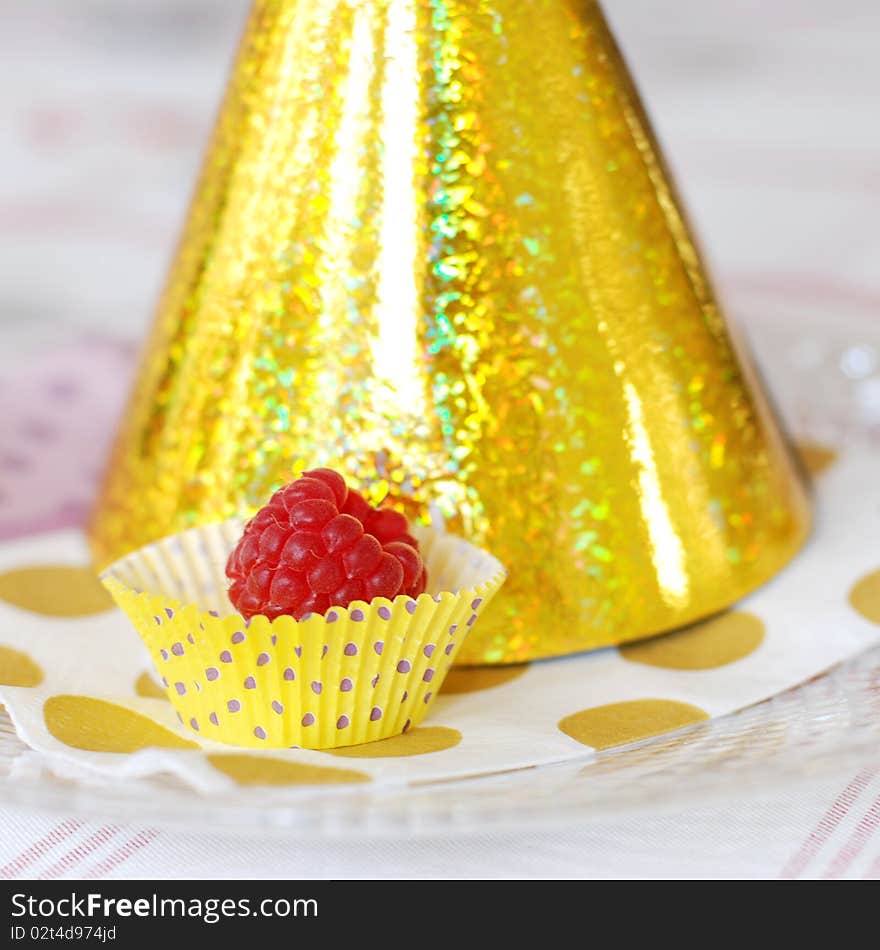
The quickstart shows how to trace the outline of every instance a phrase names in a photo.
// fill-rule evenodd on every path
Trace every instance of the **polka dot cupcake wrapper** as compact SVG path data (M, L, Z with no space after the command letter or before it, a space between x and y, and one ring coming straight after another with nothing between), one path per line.
M249 622L233 611L226 598L225 562L242 529L242 521L234 520L193 529L140 549L108 568L101 578L152 654L160 679L183 724L204 737L244 747L329 749L387 738L407 731L422 722L461 646L507 576L496 558L455 536L424 528L416 529L429 573L429 591L415 599L406 597L361 602L302 619L255 617Z

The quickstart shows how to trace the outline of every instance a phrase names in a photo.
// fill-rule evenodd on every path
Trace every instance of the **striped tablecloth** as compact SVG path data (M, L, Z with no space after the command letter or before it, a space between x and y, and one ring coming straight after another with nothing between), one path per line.
M191 834L50 817L0 807L0 879L142 879L183 877L200 879L321 878L689 878L880 879L880 767L859 768L848 780L832 777L759 795L737 796L733 788L729 802L656 816L642 813L623 820L601 820L563 831L381 840L373 842L331 841L314 844L221 834Z

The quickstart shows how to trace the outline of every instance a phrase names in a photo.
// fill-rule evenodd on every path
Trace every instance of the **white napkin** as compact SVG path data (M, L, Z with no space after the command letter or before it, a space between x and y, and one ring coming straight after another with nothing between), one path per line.
M0 603L0 683L42 680L34 686L0 685L0 700L6 705L20 737L38 754L21 768L41 768L82 781L102 781L168 772L206 792L231 788L231 783L245 781L241 756L270 758L266 781L293 785L341 779L338 772L289 769L284 762L347 771L375 783L421 783L516 769L595 754L595 746L636 739L749 706L808 679L878 642L880 610L880 574L874 583L869 577L880 567L880 485L877 454L852 449L818 478L816 530L804 550L780 575L721 618L631 650L610 649L536 664L514 671L452 671L448 687L463 691L442 693L425 723L408 736L359 748L365 758L302 750L245 751L213 742L181 726L168 700L141 695L152 663L124 615L108 603L105 611L83 616L49 616L37 598L8 597ZM85 541L77 531L64 531L7 543L0 548L0 597L4 573L61 564L76 572L88 563ZM98 751L107 745L97 734L118 738L117 727L124 732L127 709L194 745L189 749L151 748L129 753ZM72 710L65 722L47 724L45 710ZM88 698L79 704L53 699L62 695ZM711 662L723 665L703 669L681 668ZM49 588L42 599L59 609ZM114 704L110 708L88 702L89 697ZM860 594L852 603L851 592L861 580ZM339 786L339 794L364 785Z

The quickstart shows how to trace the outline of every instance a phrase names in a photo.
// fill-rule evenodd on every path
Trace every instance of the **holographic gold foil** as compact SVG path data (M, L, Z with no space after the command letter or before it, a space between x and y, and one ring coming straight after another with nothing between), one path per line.
M808 532L809 502L773 413L722 318L628 74L596 3L554 0L258 0L251 16L144 361L113 452L91 536L101 565L161 536L258 506L281 483L304 466L335 465L376 500L389 493L411 516L439 518L494 554L509 567L510 579L459 660L500 664L597 647L658 633L712 614L767 580L794 554Z

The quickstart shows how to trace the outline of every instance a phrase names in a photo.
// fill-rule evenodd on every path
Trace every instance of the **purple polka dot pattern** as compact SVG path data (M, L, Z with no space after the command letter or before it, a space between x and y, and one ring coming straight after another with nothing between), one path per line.
M219 613L217 611L213 610L209 610L208 612L210 616L217 618L219 617Z
M165 611L166 614L169 619L173 619L174 617L174 611L171 607L167 607L166 606Z
M162 622L160 617L158 616L154 616L153 620L154 619L157 625L161 625Z
M167 689L169 684L167 678L163 676L161 679L162 685Z
M473 626L483 598L460 598L451 616L451 594L377 603L368 608L332 609L320 620L338 626L322 635L316 618L306 630L308 641L295 646L287 636L291 628L262 623L248 625L239 617L225 630L217 628L228 644L211 666L189 668L196 651L203 649L205 638L180 610L168 620L163 606L155 620L165 626L166 648L160 651L166 673L178 661L180 672L168 674L176 704L182 711L184 725L196 731L208 721L215 729L211 736L222 736L221 715L228 715L223 724L232 737L235 722L245 744L279 745L288 746L291 741L307 747L319 738L331 746L411 731L435 697L438 683L450 666L458 627ZM361 698L354 711L340 712L349 698L366 689L368 680L373 691L371 705ZM421 610L450 618L428 629L409 617L421 617ZM197 689L205 694L206 707L184 709ZM387 623L385 627L373 628L363 621ZM233 687L241 698L229 698L228 687ZM389 673L384 683L378 670ZM328 726L336 738L328 741ZM351 622L361 622L360 627L345 626ZM279 689L281 681L294 685ZM310 692L319 699L306 700ZM303 729L301 742L296 730ZM386 717L388 707L395 711Z

